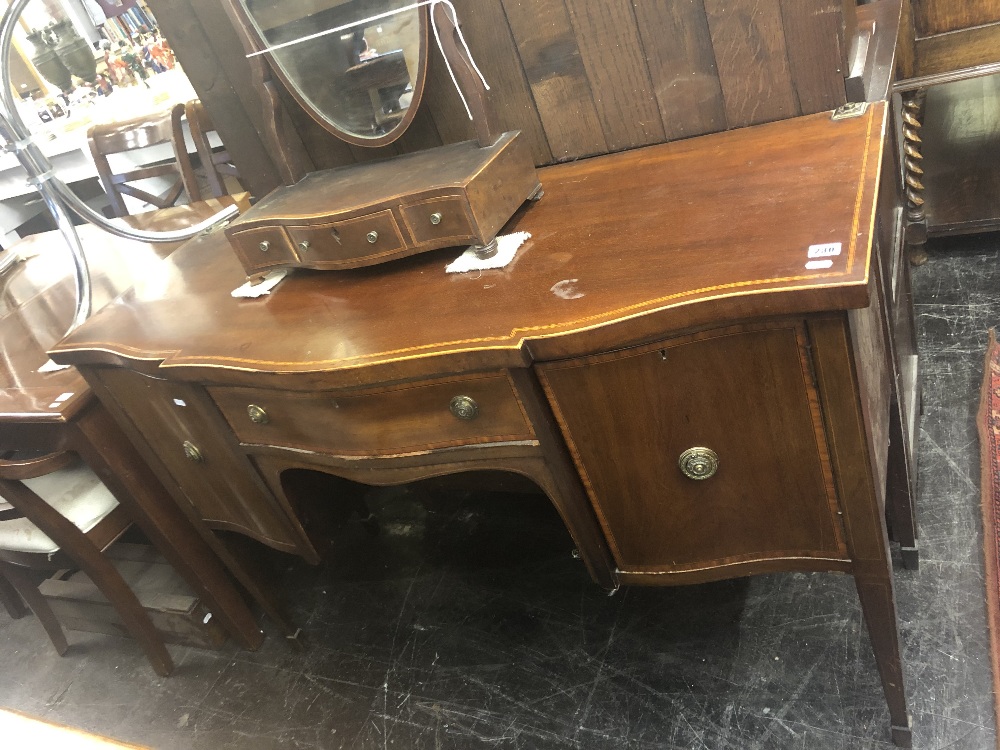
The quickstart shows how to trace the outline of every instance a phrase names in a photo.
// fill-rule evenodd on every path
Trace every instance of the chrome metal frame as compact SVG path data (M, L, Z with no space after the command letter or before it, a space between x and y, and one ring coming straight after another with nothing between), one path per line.
M207 219L185 229L159 232L134 229L120 220L108 219L88 206L64 183L55 175L48 159L34 142L15 105L10 73L10 57L14 28L23 10L31 0L15 0L8 8L0 21L0 135L4 150L14 153L30 177L28 181L38 190L71 251L76 275L76 310L67 334L83 323L91 313L91 281L87 262L81 242L73 224L68 208L85 220L117 236L143 242L174 242L186 240L236 215L239 210L234 206L230 206Z

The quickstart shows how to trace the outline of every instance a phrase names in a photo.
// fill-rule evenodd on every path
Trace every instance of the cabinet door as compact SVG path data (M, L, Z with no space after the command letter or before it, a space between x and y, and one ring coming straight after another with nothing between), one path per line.
M540 376L622 572L640 573L680 572L753 561L808 557L846 559L826 443L802 324L791 322L715 330L636 349L540 366ZM678 460L690 448L709 448L719 457L717 470L710 478L691 479L682 472Z
M300 553L301 536L296 533L285 511L265 487L247 457L233 449L225 433L227 426L203 390L198 386L155 379L125 370L108 369L100 371L100 377L149 444L183 494L210 527L241 532L278 549Z

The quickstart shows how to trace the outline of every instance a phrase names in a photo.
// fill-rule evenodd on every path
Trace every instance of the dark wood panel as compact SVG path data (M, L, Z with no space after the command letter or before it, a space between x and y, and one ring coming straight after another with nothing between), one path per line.
M521 130L531 149L536 165L552 162L552 154L527 76L521 65L517 47L501 3L478 0L459 0L455 5L462 23L463 32L490 87L490 99L503 131ZM440 98L447 97L457 101L458 97L449 79L444 91L429 92L434 96L432 108L439 106ZM468 119L462 108L461 117ZM440 54L435 50L434 55L440 59Z
M838 31L846 6L842 1L818 10L797 0L615 0L603 3L573 0L456 0L464 34L491 88L489 95L503 129L523 131L537 165L556 162L830 109L843 99L840 61L844 43ZM150 0L240 168L262 175L250 183L257 195L277 184L275 162L260 157L276 146L264 137L261 102L236 32L229 25L220 0L196 5L190 0ZM308 157L317 168L330 168L473 138L474 132L437 49L432 43L425 96L414 129L389 148L370 150L346 147L292 105L287 109Z
M916 46L917 76L928 76L996 62L1000 61L1000 23L993 24L946 34L917 39Z
M841 69L841 57L840 49L843 44L843 25L844 18L839 5L826 5L798 0L781 0L781 14L787 45L788 57L793 85L801 113L805 114L834 109L846 102L844 75ZM829 40L838 40L838 45L831 44Z
M913 8L914 18L919 36L928 36L991 23L1000 21L1000 2L996 0L911 0Z
M586 0L567 0L567 4L608 146L613 151L665 141L665 134L636 25L635 16L630 0L606 0L596 3Z
M739 127L797 116L800 111L789 68L779 0L704 0L725 102L729 127Z
M534 100L546 132L553 159L559 161L605 152L609 149L594 101L594 97L568 11L563 0L543 0L536 2L521 0L503 0L505 9L525 73L532 89Z
M726 129L725 107L704 5L683 0L632 0L654 91L661 113L667 140L694 136Z

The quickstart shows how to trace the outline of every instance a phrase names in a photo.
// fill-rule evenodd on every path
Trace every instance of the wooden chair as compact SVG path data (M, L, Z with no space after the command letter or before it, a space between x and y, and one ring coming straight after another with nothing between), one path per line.
M201 165L205 172L205 177L212 196L217 198L229 194L225 181L226 176L238 180L239 174L227 149L213 151L208 138L208 133L217 131L206 109L200 100L193 100L186 103L185 108L186 117ZM202 192L183 141L183 132L178 128L175 138L175 151L181 164L185 187L192 201L202 200Z
M14 589L37 616L59 654L63 655L68 647L65 636L51 609L25 568L49 570L78 567L86 573L115 608L125 628L141 645L155 671L163 677L171 673L173 664L160 636L133 592L103 553L132 524L118 502L89 467L79 462L73 452L64 451L40 455L8 454L0 460L0 495L13 508L0 515L0 575L4 581L0 586L0 598L6 606L13 607L12 616L24 612L9 590Z
M131 196L161 209L176 205L185 188L183 168L175 153L174 158L167 162L144 166L120 173L113 172L108 159L109 155L131 152L161 144L176 145L176 133L181 132L181 120L184 114L184 104L176 104L170 111L120 122L94 125L87 131L90 149L102 183L111 203L115 217L130 215L122 196ZM129 183L173 174L175 178L165 195L156 195Z

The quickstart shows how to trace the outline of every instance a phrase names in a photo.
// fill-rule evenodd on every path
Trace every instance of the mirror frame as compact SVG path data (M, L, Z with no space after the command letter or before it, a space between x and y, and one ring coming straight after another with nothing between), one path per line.
M353 145L369 148L376 148L386 146L398 140L409 128L422 100L428 76L430 49L430 20L427 6L420 6L416 11L419 15L419 29L420 45L418 69L415 75L413 97L404 117L390 132L375 138L362 137L338 127L306 102L288 76L269 52L263 54L269 68L300 107L322 128L339 139ZM268 45L258 32L242 0L229 0L228 4L242 26L246 37L254 47L253 52L264 50Z

